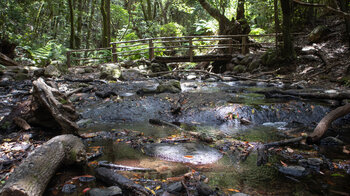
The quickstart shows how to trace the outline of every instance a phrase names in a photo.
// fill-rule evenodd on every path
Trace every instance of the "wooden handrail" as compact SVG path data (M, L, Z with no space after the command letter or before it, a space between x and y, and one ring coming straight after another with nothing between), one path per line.
M266 37L274 37L275 39L274 43L261 42L258 44L271 45L275 44L277 47L280 42L276 42L276 36L282 35L279 33L272 33L274 34L254 35L210 35L190 36L168 37L162 37L150 38L117 42L112 42L110 43L112 47L92 49L84 49L67 51L67 64L69 68L71 66L70 62L89 59L95 59L93 58L76 58L80 56L78 55L72 60L72 53L81 52L98 51L107 50L111 51L111 57L112 62L118 62L118 56L122 56L143 55L148 54L150 60L153 60L158 53L169 54L182 50L188 51L186 54L192 63L193 60L198 60L194 50L200 50L200 51L214 48L217 49L224 49L224 53L230 55L232 54L234 48L239 48L243 54L249 53L249 46L256 45L253 43L249 43L247 38ZM293 35L304 35L299 33L293 33ZM241 40L238 43L233 40ZM132 50L124 50L127 49L136 48ZM200 42L205 42L204 44Z

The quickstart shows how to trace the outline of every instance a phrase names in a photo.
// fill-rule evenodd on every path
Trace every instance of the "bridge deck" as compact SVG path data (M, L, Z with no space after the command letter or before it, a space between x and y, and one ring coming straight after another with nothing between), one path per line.
M224 54L222 55L205 55L195 56L191 57L194 58L191 60L190 56L176 56L168 57L156 56L153 61L156 62L164 63L175 62L194 62L213 61L228 61L232 59L232 55Z

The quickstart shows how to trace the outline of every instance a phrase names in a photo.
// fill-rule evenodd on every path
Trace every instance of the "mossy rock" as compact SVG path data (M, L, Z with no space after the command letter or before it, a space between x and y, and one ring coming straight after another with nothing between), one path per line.
M14 78L15 78L16 81L21 81L30 79L29 75L25 73L17 73Z
M58 77L62 74L61 73L57 67L52 64L48 65L45 69L44 75L50 77Z
M241 73L246 71L246 67L243 65L238 65L234 67L234 72L237 73Z
M251 71L252 71L258 68L259 68L259 67L261 64L261 60L257 59L259 60L256 59L254 60L248 65L248 69L246 70Z
M113 63L109 63L104 65L101 67L101 78L104 79L104 78L110 80L117 80L121 75L121 68L119 64Z
M324 25L320 25L316 27L315 27L312 32L308 35L308 39L311 43L320 42L326 35L330 33L330 29L326 26Z
M267 67L274 67L279 64L282 60L281 56L280 56L278 51L273 50L269 50L264 54L262 55L260 59L262 64Z
M169 71L168 66L167 68L166 64L162 63L152 63L149 68L150 68L150 70L154 73L158 72Z
M179 81L175 80L172 80L168 81L164 83L158 85L156 90L158 94L159 93L167 92L170 93L180 93L181 91L181 86Z

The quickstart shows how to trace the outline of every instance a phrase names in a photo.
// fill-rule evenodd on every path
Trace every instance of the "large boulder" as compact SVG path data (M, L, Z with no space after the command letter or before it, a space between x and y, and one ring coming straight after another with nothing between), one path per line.
M61 76L61 73L55 65L52 64L48 65L46 68L45 66L45 70L44 75L48 77L57 77Z
M135 80L145 78L143 74L142 76L142 73L139 73L141 72L135 69L123 69L122 71L121 78L124 80Z
M324 25L320 25L316 27L315 27L312 32L308 35L308 40L312 43L321 41L326 35L330 33L330 29L326 26Z
M110 80L118 80L116 79L120 78L122 71L121 73L121 68L119 64L115 63L108 63L101 66L101 74L100 78Z

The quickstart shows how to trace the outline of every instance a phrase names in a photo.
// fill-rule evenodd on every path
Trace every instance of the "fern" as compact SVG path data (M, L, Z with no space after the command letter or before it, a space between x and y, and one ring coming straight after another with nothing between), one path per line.
M31 54L32 55L36 65L41 66L45 66L49 64L53 61L56 60L62 62L63 62L67 59L66 58L64 54L67 49L61 44L58 44L52 40L48 42L47 42L45 46L41 48L35 49L37 50L31 51L29 50Z

